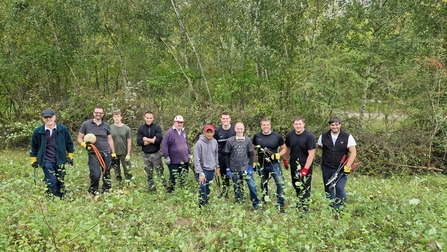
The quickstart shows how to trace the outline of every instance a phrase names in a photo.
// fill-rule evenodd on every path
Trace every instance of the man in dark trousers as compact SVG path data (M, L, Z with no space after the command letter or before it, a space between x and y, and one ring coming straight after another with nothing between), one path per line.
M110 125L103 119L104 115L104 109L99 106L95 106L93 114L93 118L83 122L79 131L77 140L80 145L88 151L88 162L90 173L90 185L88 192L93 195L97 195L101 176L103 174L102 178L103 182L102 189L102 193L107 193L111 188L111 183L110 172L112 165L113 167L118 160L115 152L113 139L112 137ZM96 135L96 141L93 146L84 140L84 136L90 133Z
M231 125L231 118L229 112L223 112L220 118L222 125L215 130L214 137L217 140L219 149L218 153L219 161L219 166L218 173L215 175L222 177L222 184L221 193L219 198L223 197L228 198L228 194L230 179L225 176L226 168L227 168L225 160L225 146L227 142L228 138L236 135L235 128L234 130L234 125Z
M330 130L322 133L318 140L319 147L323 150L322 159L322 172L326 195L332 202L335 209L339 210L340 206L343 206L347 199L345 188L347 182L348 176L343 176L341 178L336 185L335 188L330 188L326 185L328 181L336 171L340 164L341 158L345 155L349 158L342 169L343 175L348 175L351 171L351 167L356 157L356 144L355 140L351 134L345 131L341 130L341 120L337 117L332 117L329 121Z
M299 201L297 204L297 208L302 210L304 214L307 214L311 189L312 173L313 171L312 166L316 150L316 144L314 135L312 133L305 129L305 119L301 117L295 117L293 120L293 125L294 129L286 134L285 141L287 149L287 153L284 157L290 156L291 175L293 187L294 187Z

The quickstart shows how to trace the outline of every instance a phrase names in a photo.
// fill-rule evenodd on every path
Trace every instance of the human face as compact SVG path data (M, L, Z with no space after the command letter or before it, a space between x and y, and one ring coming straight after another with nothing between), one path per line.
M339 133L340 132L341 124L337 122L333 122L335 123L331 123L330 126L331 133L334 134L334 135Z
M231 119L229 115L221 115L221 118L220 118L222 125L224 128L229 126L231 122Z
M269 135L271 132L271 122L269 121L262 121L261 124L261 129L263 134L265 135Z
M302 134L305 129L305 123L301 120L297 120L293 122L293 126L295 130L295 133L298 134Z
M144 122L145 120L146 125L151 125L153 123L154 119L154 115L150 113L146 113L144 117Z
M122 117L120 114L115 114L114 116L113 114L113 119L115 124L117 124L121 123Z
M47 116L42 118L43 122L45 123L46 127L51 128L53 128L55 125L56 116L54 115L50 117Z
M241 137L243 136L244 130L244 124L241 123L237 123L235 126L235 128L236 136Z
M183 126L184 126L184 122L176 121L174 122L174 126L178 131L182 130Z
M211 141L214 135L214 132L212 130L208 130L205 132L204 133L205 138L209 141Z
M104 112L103 109L97 108L96 107L93 113L94 117L94 119L98 120L102 120L103 116L104 116Z

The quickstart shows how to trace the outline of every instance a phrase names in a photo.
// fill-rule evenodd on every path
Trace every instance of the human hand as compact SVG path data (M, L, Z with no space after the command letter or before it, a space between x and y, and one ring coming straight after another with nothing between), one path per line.
M127 156L126 154L125 161L128 162L130 161L130 154L128 154Z
M283 162L284 167L287 171L289 169L289 165L287 160L284 159Z
M308 172L308 168L304 167L305 168L302 168L300 172L300 176L304 177L307 176Z
M30 164L31 164L33 168L38 168L37 157L31 157L30 160Z
M112 159L112 167L117 167L118 165L119 160L116 155L116 153L112 153L111 155Z
M90 150L91 149L90 142L83 142L82 141L81 146L87 150Z
M254 169L253 166L248 166L247 172L249 176L252 176L253 174Z
M275 153L271 155L271 161L280 160L280 156L279 153Z
M170 157L168 155L166 158L165 156L165 161L166 165L170 165L171 163Z
M194 158L192 154L189 154L188 158L189 156L189 162L193 162L194 161L193 157Z
M345 164L344 169L344 174L346 174L347 175L351 173L351 167L350 166L346 166Z
M226 171L226 177L229 178L231 177L231 172L230 168L227 168Z
M71 166L73 166L73 153L68 153L67 158L66 156L67 163Z
M199 176L198 180L199 184L205 184L206 183L206 179L204 174L202 171L199 175Z

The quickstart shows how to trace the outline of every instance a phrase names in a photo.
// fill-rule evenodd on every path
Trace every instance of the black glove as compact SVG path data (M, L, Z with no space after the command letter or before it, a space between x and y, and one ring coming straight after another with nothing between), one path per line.
M33 169L34 168L38 168L38 164L39 163L35 162L33 163L32 164Z
M112 160L111 165L113 168L118 166L119 159L117 157L113 157Z
M73 166L73 159L70 159L67 155L66 161L67 159L66 163L67 163L71 166Z

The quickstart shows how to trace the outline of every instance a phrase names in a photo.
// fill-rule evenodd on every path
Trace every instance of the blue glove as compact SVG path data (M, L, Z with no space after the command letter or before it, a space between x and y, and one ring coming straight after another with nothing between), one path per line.
M229 179L231 176L231 172L230 168L227 168L226 171L226 177Z
M248 170L247 171L248 175L252 176L253 174L254 169L253 168L252 166L248 166Z
M254 179L253 176L253 172L254 170L252 166L248 166L247 173L249 177L253 180Z

